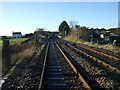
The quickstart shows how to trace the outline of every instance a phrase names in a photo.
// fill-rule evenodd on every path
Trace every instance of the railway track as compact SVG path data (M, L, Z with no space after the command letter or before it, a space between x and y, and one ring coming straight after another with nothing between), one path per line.
M74 86L72 87L77 86L82 86L87 89L92 89L101 88L101 87L84 69L73 59L72 58L63 48L56 43L55 42L55 46L53 42L50 42L48 45L48 47L46 53L46 57L45 57L43 70L41 76L40 82L38 90L44 90L53 89L57 89L61 90L62 89L66 90L68 86ZM74 76L69 78L65 78L67 77L65 75L69 76L69 74L67 73L62 73L63 69L64 71L66 66L61 66L58 61L59 57L58 59L57 56L55 52L56 52L54 48L56 47L57 47L57 48L62 55L62 58L64 58L70 67L70 69L71 67L74 73ZM78 82L79 81L82 83L80 84L82 85L73 83L71 84L65 83L66 80L70 79L74 81L73 79L75 75Z
M62 40L62 42L66 42L73 45L74 46L78 47L79 48L83 48L81 49L87 50L95 54L97 54L101 56L103 56L103 58L106 58L116 61L116 63L120 64L120 57L118 55L114 56L116 55L111 55L114 53L109 53L104 50L105 51L101 51L98 49L95 50L95 48L93 48L87 45L75 43L68 41ZM113 61L113 63L114 63L114 62Z
M61 69L57 62L56 54L53 46L53 42L50 42L50 45L49 43L47 49L46 53L46 57L45 58L43 70L40 82L39 89L46 89L44 90L49 89L53 88L53 89L57 88L60 89L58 88L65 89L64 79L61 74Z
M102 87L103 88L109 88L113 89L117 88L116 89L120 88L120 83L119 85L120 81L119 83L120 79L119 78L120 74L117 73L111 70L109 70L105 67L100 64L99 64L95 61L87 57L83 54L79 52L78 52L75 50L71 48L65 44L60 42L58 42L72 57L72 58L78 62L80 66L81 65L93 78L94 76L94 78Z
M115 60L116 62L116 59L118 63L120 59L106 54L93 50L82 46L78 46L77 44L78 47L75 46L71 43L67 43L62 41L62 43L63 43L72 49L81 54L85 56L98 63L106 68L107 68L119 74L120 74L120 66L117 65L105 60L102 58L98 58L99 54L101 56L102 55L104 57L113 59L113 62ZM94 55L94 53L97 53L97 56ZM106 57L107 56L109 57Z
M5 79L4 80L5 82L3 83L1 88L3 89L1 90L37 90L38 86L38 82L40 77L39 77L41 73L42 69L43 60L44 58L44 54L46 49L46 45L45 43L37 47L36 48L34 51L32 56L30 56L32 57L28 59L24 59L20 64L16 65L16 67L15 67L13 72L11 73L14 73L10 75Z
M40 51L38 47L38 51L40 52L36 52L35 57L29 61L24 64L23 63L22 70L20 66L20 68L16 69L17 73L15 74L7 80L6 81L3 85L3 90L7 90L4 88L20 90L25 88L27 90L32 90L30 89L37 90L57 90L55 89L62 90L78 90L89 89L94 90L103 88L102 85L103 84L98 83L98 81L94 78L98 77L97 79L104 74L100 74L97 76L96 72L94 76L93 77L90 71L89 73L85 67L84 66L88 63L84 63L87 59L84 61L85 60L81 60L82 64L83 62L83 67L79 62L81 58L80 58L76 56L76 52L82 55L87 56L86 58L90 58L90 60L94 59L95 57L94 58L88 55L84 52L79 50L71 44L67 44L62 42L58 42L55 37L50 37L46 42L44 47L43 47ZM73 57L76 57L79 59L78 60L75 58ZM102 73L104 73L103 69L101 72ZM71 49L67 51L67 48ZM95 67L91 67L89 70L93 68ZM118 74L119 72L116 70L116 71ZM98 71L101 69L97 69ZM96 58L95 61L96 63ZM102 65L104 64L103 62ZM105 67L107 67L106 65ZM21 69L21 71L19 70ZM103 80L102 82L104 82ZM17 71L18 70L20 71Z
M74 46L81 47L85 49L89 49L88 50L93 52L96 53L100 54L101 55L107 56L107 57L112 59L117 60L119 61L120 59L120 55L119 57L120 53L112 53L112 52L101 48L97 48L87 45L80 43L75 43L70 41L62 40L63 42L67 42L74 45Z

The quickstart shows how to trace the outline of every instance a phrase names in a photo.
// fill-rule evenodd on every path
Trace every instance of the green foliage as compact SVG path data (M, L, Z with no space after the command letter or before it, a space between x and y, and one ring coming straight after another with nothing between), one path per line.
M78 42L79 41L75 39L70 37L66 37L62 39L65 40L74 42Z
M10 43L10 45L14 44L18 44L28 39L29 38L15 38L11 39L8 39Z
M30 38L14 38L12 39L6 39L9 40L10 45L15 44L19 44L24 41ZM0 40L0 46L2 46L3 42L4 41Z
M64 21L60 24L59 29L60 34L64 35L62 36L67 36L68 35L70 30L69 26L66 21Z
M0 46L2 46L3 41L1 39L0 42Z

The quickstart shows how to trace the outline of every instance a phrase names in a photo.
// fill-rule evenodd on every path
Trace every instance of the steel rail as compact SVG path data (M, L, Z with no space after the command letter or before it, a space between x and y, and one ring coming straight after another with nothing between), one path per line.
M112 56L109 55L95 50L85 47L79 46L81 45L75 45L77 46L84 49L94 52L94 53L102 55L110 58L111 59L113 59L117 61L120 61L120 59L116 57Z
M118 73L119 75L120 73L120 69L113 66L97 58L93 56L88 54L88 53L81 51L83 50L79 50L79 49L74 47L69 44L66 45L73 49L82 54L95 61L107 68L108 68Z
M48 54L49 44L48 42L47 47L45 54L45 59L44 60L42 72L40 78L40 82L38 88L38 90L42 90L43 80L45 72L46 63Z
M59 45L55 42L55 44L66 60L68 62L73 69L74 72L76 72L78 76L79 80L83 82L83 85L86 88L91 90L95 89L95 86L90 85L90 83L92 83L92 81L95 82L92 79L91 80L87 80L85 79L85 76L83 77L82 73L80 71L78 71L78 69L76 68L77 66L75 66L75 64L73 64L65 54L62 49L59 47ZM95 85L98 86L99 88L102 88L98 84ZM91 81L91 82L88 82L88 81ZM96 82L97 83L97 82Z
M118 58L114 56L109 55L105 53L94 50L93 49L81 46L80 45L76 43L76 45L76 46L90 51L100 55L104 56L108 58L113 59L117 61L120 61L120 58ZM69 41L63 40L66 42L68 42L72 44L75 44L75 43ZM84 45L84 44L83 43L83 45Z

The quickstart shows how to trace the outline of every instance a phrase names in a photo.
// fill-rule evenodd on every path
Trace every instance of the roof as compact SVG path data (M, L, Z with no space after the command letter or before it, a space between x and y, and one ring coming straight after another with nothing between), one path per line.
M13 32L13 34L21 34L21 32Z

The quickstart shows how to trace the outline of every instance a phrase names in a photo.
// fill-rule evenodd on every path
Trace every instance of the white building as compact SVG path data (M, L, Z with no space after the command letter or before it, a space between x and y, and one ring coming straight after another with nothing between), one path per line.
M22 36L21 32L13 32L12 36L13 34L13 38L22 38Z

